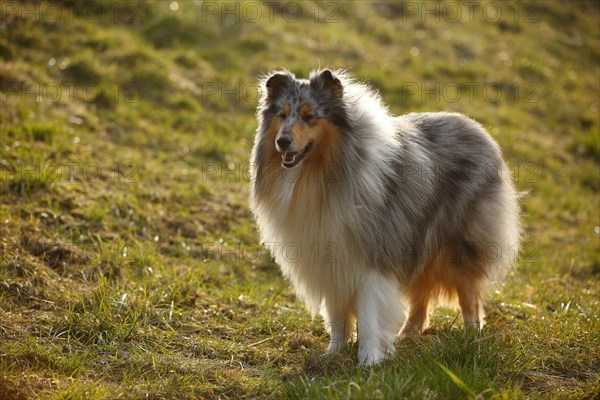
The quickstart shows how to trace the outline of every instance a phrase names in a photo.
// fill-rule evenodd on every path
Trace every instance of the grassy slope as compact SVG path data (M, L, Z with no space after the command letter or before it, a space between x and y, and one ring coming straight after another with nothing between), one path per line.
M502 398L543 397L589 398L600 391L599 214L599 10L592 2L566 6L553 2L538 3L531 22L525 9L516 19L512 5L504 5L503 16L497 23L477 17L459 23L405 15L393 3L322 5L318 18L333 17L338 22L314 23L314 3L303 4L303 19L282 18L282 7L253 22L252 10L240 8L240 23L203 13L200 4L179 1L179 11L169 11L169 2L122 3L121 8L101 1L91 8L61 4L62 16L58 21L46 3L15 13L3 5L0 26L1 139L0 398L206 397L210 398L273 397L430 398L481 396ZM357 368L353 362L356 348L336 356L322 356L327 339L319 321L312 321L257 241L257 233L247 206L246 163L253 139L256 75L282 65L301 75L316 65L351 68L352 73L378 87L393 113L448 109L467 113L487 126L502 146L521 190L529 192L522 202L526 244L516 273L490 296L489 323L480 337L468 337L460 330L456 311L437 310L428 335L398 341L398 358L376 368ZM487 84L487 98L480 89L458 101L411 94L412 84L434 86L436 82L451 91L455 84ZM496 89L503 91L502 100L490 101ZM79 89L94 84L86 97Z

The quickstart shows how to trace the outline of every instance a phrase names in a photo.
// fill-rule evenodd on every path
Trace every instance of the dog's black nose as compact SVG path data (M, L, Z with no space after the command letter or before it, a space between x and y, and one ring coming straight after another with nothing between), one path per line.
M288 136L281 136L276 140L278 145L281 149L285 149L289 147L291 143L292 142L290 137Z

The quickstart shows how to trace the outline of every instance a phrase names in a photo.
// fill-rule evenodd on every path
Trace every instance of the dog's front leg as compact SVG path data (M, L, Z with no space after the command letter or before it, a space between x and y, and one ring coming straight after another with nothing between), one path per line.
M328 353L338 352L342 350L348 342L354 338L356 329L356 319L353 312L348 304L342 304L331 299L325 301L325 307L323 315L325 322L325 326L330 336L330 342L328 348Z
M357 293L356 304L359 349L358 356L358 362L362 364L376 364L382 362L387 355L393 355L395 350L394 343L405 317L399 291L393 278L387 277L372 269L363 279Z

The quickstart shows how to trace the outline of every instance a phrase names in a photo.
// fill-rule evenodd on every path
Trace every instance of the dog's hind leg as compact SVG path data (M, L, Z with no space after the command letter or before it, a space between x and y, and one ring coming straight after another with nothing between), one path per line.
M427 325L427 321L429 304L429 293L423 293L422 295L413 297L410 299L409 310L409 315L407 321L402 330L402 334L413 335L421 334Z
M470 245L465 241L464 243L458 242L455 248L455 257L450 265L449 272L449 278L447 282L449 288L453 288L458 298L458 302L462 313L465 329L473 328L480 329L483 327L483 322L484 313L481 287L482 279L486 277L484 273L486 266L483 257L474 246Z
M434 272L434 268L429 264L420 275L413 281L409 287L406 295L409 305L409 316L402 330L402 335L417 335L423 332L427 325L429 305L433 294L435 277Z
M383 361L386 355L393 355L395 350L394 343L404 319L404 311L402 306L400 293L394 278L387 277L374 270L366 274L357 292L356 301L356 307L358 331L358 343L359 347L358 360L360 364L375 364Z
M409 293L409 316L402 330L402 334L413 335L417 335L423 332L427 325L429 304L431 296L431 288L425 284L417 284L411 286Z
M462 312L465 329L472 328L480 329L483 327L484 319L484 313L479 281L476 279L465 279L458 284L456 289L458 297L458 301Z

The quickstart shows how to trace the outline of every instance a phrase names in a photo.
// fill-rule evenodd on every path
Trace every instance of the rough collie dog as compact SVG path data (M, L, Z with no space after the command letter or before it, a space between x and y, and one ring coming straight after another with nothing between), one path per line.
M309 79L298 79L288 71L275 72L262 81L262 95L257 113L259 125L251 158L252 181L251 206L259 227L261 238L312 313L322 315L330 336L329 351L339 351L358 334L358 362L370 364L379 362L394 351L394 342L399 332L421 333L426 325L430 303L437 300L457 300L466 326L481 327L483 322L482 292L488 282L507 270L518 251L519 231L517 196L498 145L477 122L457 113L415 113L397 117L389 115L376 92L352 79L343 71L318 70L311 73ZM409 307L406 320L403 303Z

